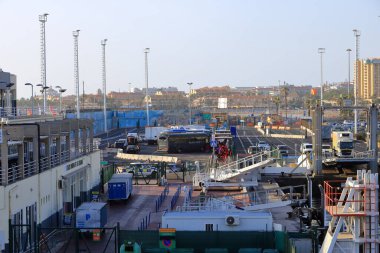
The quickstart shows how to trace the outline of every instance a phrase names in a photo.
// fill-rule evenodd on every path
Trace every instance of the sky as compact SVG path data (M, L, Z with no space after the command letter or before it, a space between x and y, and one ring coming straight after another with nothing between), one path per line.
M102 62L101 39L107 39L106 54L107 91L128 91L130 87L145 88L145 65L144 48L151 48L148 55L149 73L149 87L163 87L174 86L181 90L188 90L187 83L193 82L192 88L228 85L232 87L278 85L279 81L297 85L321 85L319 47L327 48L323 58L323 79L329 83L348 80L348 59L347 48L352 48L351 59L355 57L355 39L352 29L361 30L359 58L380 57L380 0L179 0L53 0L0 0L0 69L17 75L18 97L31 96L30 87L24 87L24 83L41 84L40 49L40 23L37 16L44 13L49 14L46 25L47 85L53 87L58 85L67 89L66 95L75 93L74 64L74 42L72 31L79 29L79 81L84 83L86 93L93 93L102 87ZM351 65L351 80L353 73Z

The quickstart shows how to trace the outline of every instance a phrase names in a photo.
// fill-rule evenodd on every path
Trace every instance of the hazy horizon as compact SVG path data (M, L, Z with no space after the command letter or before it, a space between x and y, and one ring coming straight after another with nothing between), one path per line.
M289 1L273 0L265 1L229 0L157 1L117 1L107 2L98 0L68 1L59 2L43 0L27 1L0 0L0 7L3 24L0 46L0 68L17 76L18 98L30 96L30 87L24 87L25 82L40 83L40 23L37 15L49 13L46 25L47 57L47 85L55 87L59 85L68 90L65 95L74 94L73 31L79 29L79 74L80 84L85 81L85 93L96 93L97 89L102 89L101 68L101 40L107 38L106 54L107 68L107 91L128 91L130 82L132 88L145 88L144 48L149 47L149 87L163 87L174 86L181 90L188 90L187 82L192 82L195 89L205 86L219 86L228 85L233 87L278 85L278 80L292 84L318 86L320 82L320 57L317 50L321 47L327 48L324 57L324 80L328 82L340 82L348 79L348 58L346 49L351 47L351 80L353 80L353 62L355 55L355 39L352 30L359 29L362 35L360 39L360 58L379 57L380 25L380 2L375 0L357 1L351 0Z

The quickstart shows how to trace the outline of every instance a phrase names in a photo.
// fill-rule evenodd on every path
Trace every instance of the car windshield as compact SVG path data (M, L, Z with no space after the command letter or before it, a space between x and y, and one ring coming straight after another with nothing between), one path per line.
M305 149L312 149L312 145L310 143L309 145L305 145Z
M353 142L341 142L340 144L340 148L343 149L353 149Z
M265 145L266 143L267 142L261 141L259 141L259 144Z
M287 146L279 146L277 147L281 150L287 150Z
M322 145L322 149L329 149L332 148L328 145Z

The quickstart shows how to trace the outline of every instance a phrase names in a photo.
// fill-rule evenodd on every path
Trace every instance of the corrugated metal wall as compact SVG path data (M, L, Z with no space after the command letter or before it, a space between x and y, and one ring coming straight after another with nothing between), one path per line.
M142 110L138 110L136 111L107 111L107 126L108 130L119 128L132 127L136 127L139 120L140 127L145 127L146 123L146 111ZM96 111L92 112L81 112L80 118L93 119L94 121L93 125L94 129L94 134L96 135L104 132L104 120L103 111ZM163 115L163 111L157 110L149 111L150 124L153 125L156 120ZM68 118L76 118L76 113L67 113L66 116Z

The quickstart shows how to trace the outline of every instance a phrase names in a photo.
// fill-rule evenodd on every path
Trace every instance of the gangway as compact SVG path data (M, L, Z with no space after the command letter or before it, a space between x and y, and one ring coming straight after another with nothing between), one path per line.
M224 181L242 174L252 170L274 162L276 157L278 154L278 149L270 151L264 151L232 162L218 167L211 170L210 179L216 181Z
M324 203L326 211L330 213L332 217L324 241L319 253L345 252L360 253L358 252L371 253L379 253L379 226L378 191L379 187L378 180L378 173L374 174L363 170L358 170L356 180L350 177L348 177L342 188L341 182L331 181L332 182L324 181L324 193L325 191Z

